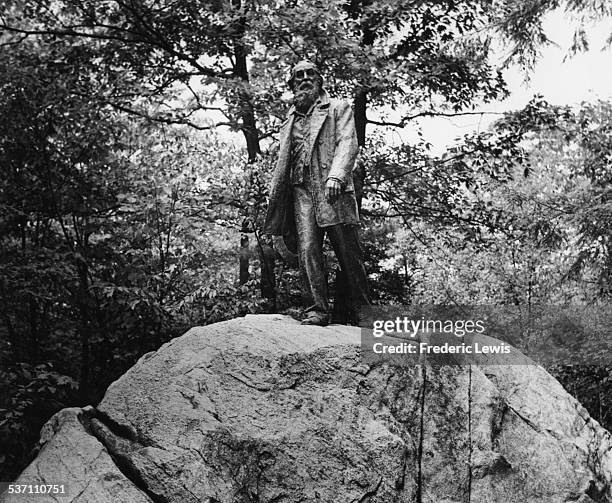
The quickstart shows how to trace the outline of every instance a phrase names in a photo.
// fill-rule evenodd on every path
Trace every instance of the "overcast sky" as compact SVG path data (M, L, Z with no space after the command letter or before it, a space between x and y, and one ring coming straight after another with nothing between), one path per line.
M592 101L598 98L612 99L612 51L609 49L602 51L606 40L612 32L612 23L601 23L591 26L588 31L590 50L563 62L571 43L576 23L565 17L563 13L558 12L548 16L544 24L547 35L558 45L544 48L541 56L528 82L525 82L525 76L519 68L510 68L504 73L511 94L506 100L482 106L476 110L499 112L520 109L536 94L542 94L547 101L554 104L577 104L583 101ZM419 120L426 139L431 142L436 153L442 152L456 138L473 131L486 128L496 117L495 115L445 118L429 118ZM389 137L390 141L395 143L404 139L410 141L412 133L408 131L391 133Z

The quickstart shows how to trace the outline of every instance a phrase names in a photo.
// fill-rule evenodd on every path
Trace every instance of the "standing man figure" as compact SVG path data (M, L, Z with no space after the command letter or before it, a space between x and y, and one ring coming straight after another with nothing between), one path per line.
M324 325L329 324L330 312L326 278L323 259L323 238L327 234L347 281L351 305L358 315L360 306L370 304L366 276L357 234L359 219L352 176L358 149L352 109L345 101L330 99L322 86L323 80L315 65L308 61L301 61L293 69L288 83L294 94L294 103L281 127L279 158L272 178L268 210L264 226L264 233L287 237L296 234L299 264L313 304L307 311L303 324Z

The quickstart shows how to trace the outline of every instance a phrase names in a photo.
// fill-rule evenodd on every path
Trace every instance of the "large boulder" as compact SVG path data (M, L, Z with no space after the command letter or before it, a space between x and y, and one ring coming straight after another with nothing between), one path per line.
M136 365L110 387L98 408L68 409L55 416L43 430L40 453L16 483L65 483L69 493L62 502L296 502L412 502L543 503L612 501L612 438L544 369L535 365L452 366L365 364L361 356L360 329L346 326L307 327L281 315L257 315L197 328L142 357Z

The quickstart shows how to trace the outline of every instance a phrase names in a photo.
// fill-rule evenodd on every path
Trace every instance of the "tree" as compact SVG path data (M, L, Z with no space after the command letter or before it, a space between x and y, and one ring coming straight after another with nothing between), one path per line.
M4 33L5 43L12 44L33 36L41 36L48 42L62 38L72 42L96 47L98 76L107 82L107 102L118 110L149 118L165 124L187 124L199 130L206 130L223 125L242 132L245 137L251 162L260 153L259 140L254 114L248 91L247 47L246 42L249 6L239 1L160 2L144 1L77 1L33 0L25 2L5 2L1 28ZM226 117L211 124L196 119L201 111L216 112ZM194 89L194 84L201 86L214 85L215 89L207 96ZM232 101L225 108L214 103L220 97L229 97ZM211 64L203 63L203 57L207 57Z
M435 255L435 250L452 249L455 273L490 274L495 271L501 275L498 279L459 279L457 285L479 284L475 292L485 292L484 284L491 284L498 293L489 299L497 303L561 302L576 301L582 303L610 297L610 170L609 152L611 109L608 103L583 104L575 109L550 105L537 96L522 110L506 114L487 131L467 136L462 144L440 158L432 158L425 151L405 146L397 149L379 150L365 158L373 174L367 184L369 195L364 214L380 219L401 219L417 240ZM418 229L427 229L425 235L419 235ZM474 252L481 255L477 262L473 258ZM566 292L562 287L563 283L570 286ZM467 296L465 302L478 300ZM432 232L440 234L434 239Z
M132 365L139 356L184 331L186 327L256 311L260 305L253 282L238 288L228 278L227 256L215 248L221 229L238 229L246 207L257 215L264 196L261 181L242 169L245 159L242 150L212 137L204 139L188 131L129 116L108 104L103 78L98 78L94 46L65 44L61 39L51 44L29 39L0 54L1 112L5 118L0 126L0 206L0 313L0 450L11 454L0 458L0 473L10 479L25 461L43 423L61 407L97 402L107 385Z

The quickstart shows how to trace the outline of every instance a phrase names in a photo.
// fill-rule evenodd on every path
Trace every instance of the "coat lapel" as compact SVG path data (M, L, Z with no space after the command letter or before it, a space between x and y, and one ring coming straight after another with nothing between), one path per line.
M308 143L308 152L313 152L314 145L321 129L327 117L329 109L329 98L327 94L323 92L318 103L312 113L310 124Z
M310 123L310 128L308 140L309 142L307 151L312 153L313 151L314 145L317 138L324 122L327 117L327 111L328 106L320 105L313 111ZM323 106L325 108L320 108Z

